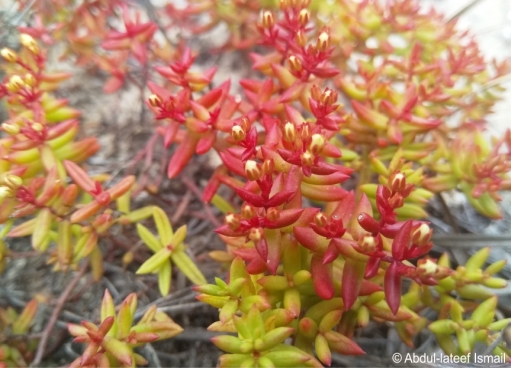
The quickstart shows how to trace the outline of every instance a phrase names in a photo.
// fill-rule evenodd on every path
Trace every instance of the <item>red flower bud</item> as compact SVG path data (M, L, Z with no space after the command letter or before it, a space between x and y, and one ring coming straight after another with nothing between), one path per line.
M246 136L245 130L240 126L238 125L234 125L231 130L231 135L235 140L239 142L244 140Z
M327 216L323 213L317 213L314 217L314 223L319 227L324 227L327 225L328 221L328 220Z
M297 132L295 127L293 123L291 122L287 122L284 126L284 140L292 143L296 141L297 137Z
M245 164L245 173L248 179L251 180L258 180L261 178L262 174L261 165L260 165L256 162L252 160L248 160Z
M406 178L405 174L401 173L402 172L397 171L390 176L388 180L388 185L393 192L401 192L405 190L406 186Z
M327 31L324 31L320 33L317 40L316 49L319 51L325 52L328 48L330 44L330 37Z
M299 58L294 55L290 55L288 59L289 64L292 71L298 72L302 70L302 63Z
M305 32L301 29L296 33L295 38L295 40L296 44L300 47L305 47L305 46L307 43L307 37Z
M300 155L301 163L304 166L312 166L314 163L314 157L310 152L306 151Z
M250 219L254 217L256 214L255 209L251 206L252 205L246 204L242 206L241 212L242 218L246 219Z
M322 152L325 145L325 138L320 134L313 134L311 138L311 142L309 146L309 151L315 155L317 155L321 153Z
M280 215L279 210L279 209L275 207L272 207L267 210L266 218L270 221L274 222L278 220Z
M260 228L251 228L248 236L251 241L255 242L259 242L264 236L263 230Z
M272 159L268 159L264 161L261 167L262 173L265 175L272 175L275 169L273 160Z
M273 14L269 11L264 11L263 13L262 20L264 28L269 29L273 28L275 22Z
M425 223L420 224L415 230L412 235L412 242L415 244L420 246L425 244L429 242L431 239L433 232L433 230Z
M403 206L404 204L404 200L403 196L397 193L388 199L388 204L393 208L399 208Z
M372 253L377 250L377 242L375 238L373 236L367 235L360 239L359 242L360 250L364 253L368 254Z
M12 50L8 48L3 48L0 52L0 54L4 59L5 60L10 63L15 63L18 59L18 57L16 53Z
M310 19L310 12L306 9L302 9L299 14L298 17L298 19L300 23L300 25L305 26L306 26Z
M162 103L162 99L157 95L156 94L152 94L148 99L151 106L156 107L160 107Z
M225 224L230 228L234 230L236 230L240 225L240 220L239 215L233 214L227 214L225 217Z

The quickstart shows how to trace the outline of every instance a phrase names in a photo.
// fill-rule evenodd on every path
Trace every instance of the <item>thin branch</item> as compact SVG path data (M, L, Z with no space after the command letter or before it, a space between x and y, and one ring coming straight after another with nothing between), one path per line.
M187 303L170 306L159 307L158 310L162 312L169 313L174 313L193 310L193 309L201 307L204 307L206 304L202 302L190 302L192 303Z
M173 299L182 300L180 299L188 294L192 294L194 299L195 293L190 286L186 288L180 290L158 299L146 305L141 309L135 313L134 319L136 320L142 317L145 312L153 305L157 305L158 306L165 302L175 300Z
M45 351L47 345L52 331L55 324L63 308L65 303L69 296L75 288L79 281L84 275L88 267L88 263L84 263L79 271L68 285L59 298L57 303L54 308L51 316L49 321L44 330L40 341L37 349L35 357L30 367L38 367L42 361Z
M41 252L35 251L19 252L9 251L7 255L7 257L14 259L20 258L24 258L41 256Z
M174 214L171 219L171 224L177 223L187 208L190 202L191 198L191 192L187 191L183 197Z
M209 220L213 225L217 227L221 226L221 222L216 218L211 209L207 204L203 202L201 190L195 184L192 179L186 177L182 177L181 179L184 184L193 192L202 204L205 212Z
M466 249L475 248L481 248L489 246L493 248L507 248L511 249L511 235L502 235L456 234L442 234L440 235L434 235L432 239L434 245L446 248L462 248Z
M489 345L483 354L484 355L492 355L493 350L503 341L504 335L506 330L511 324L508 324L499 334L495 340Z
M468 11L473 7L478 4L481 0L472 0L472 1L468 3L462 8L453 15L447 20L447 23L451 22L454 20L455 20L460 17Z
M145 353L146 351L146 356L154 368L159 368L163 367L157 353L154 348L151 344L146 344L143 349Z
M456 233L460 233L461 231L447 204L443 196L439 193L437 196L443 211L445 220L454 230Z
M221 335L225 335L229 333L211 331L201 328L190 327L186 329L178 335L173 338L177 340L197 342L198 341L211 343L211 338Z

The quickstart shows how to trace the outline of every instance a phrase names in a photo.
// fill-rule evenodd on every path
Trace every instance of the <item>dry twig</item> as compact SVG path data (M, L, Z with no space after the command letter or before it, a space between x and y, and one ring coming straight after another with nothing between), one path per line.
M88 264L84 263L79 271L67 286L59 298L54 308L50 319L43 332L41 339L37 348L36 354L34 359L30 367L35 367L39 366L43 358L45 350L49 340L51 333L56 322L63 308L65 303L69 296L75 288L80 279L82 278L88 268Z
M221 226L221 222L217 219L208 205L202 202L202 194L200 190L196 185L191 179L186 177L182 177L182 182L194 193L201 202L203 205L204 210L209 220L213 225L217 227Z

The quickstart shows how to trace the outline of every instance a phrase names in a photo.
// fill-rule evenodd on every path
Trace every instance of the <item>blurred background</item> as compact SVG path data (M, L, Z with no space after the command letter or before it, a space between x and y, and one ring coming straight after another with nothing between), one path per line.
M479 43L482 52L488 60L494 58L501 60L507 58L511 58L511 0L420 0L427 8L432 6L440 12L445 14L448 19L453 18L458 18L458 27L461 29L468 29L475 36ZM505 99L496 105L495 114L489 117L489 132L493 135L499 135L507 129L511 127L511 76L502 84L507 90L505 93Z

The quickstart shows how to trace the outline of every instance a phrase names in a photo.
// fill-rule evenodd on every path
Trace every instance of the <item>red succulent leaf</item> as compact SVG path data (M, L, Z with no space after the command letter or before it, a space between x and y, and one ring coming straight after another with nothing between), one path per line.
M345 196L339 203L332 213L331 217L332 216L339 216L343 223L348 224L352 217L354 212L355 206L355 196L353 191L349 191Z
M299 243L308 249L314 252L324 252L325 250L324 243L320 240L322 240L321 236L308 227L294 227L293 232L296 239Z
M366 266L365 273L364 277L367 279L374 277L377 273L379 269L381 258L377 257L371 257Z
M354 341L350 338L339 333L334 331L328 331L325 335L326 339L328 340L328 344L331 349L336 352L340 354L347 355L364 355L365 353L359 345Z
M402 227L405 223L406 222L397 222L393 224L385 224L381 227L380 232L383 236L388 237L386 238L394 239Z
M338 69L334 68L315 68L311 70L311 73L315 75L320 78L332 78L339 74L340 72Z
M85 191L91 193L95 191L97 187L96 186L96 182L93 181L85 171L74 162L65 160L63 163L67 173L73 180L73 181Z
M238 237L244 235L245 231L241 231L238 229L233 229L227 225L225 224L220 226L213 231L219 234L230 237Z
M216 135L214 132L210 132L201 138L198 143L196 149L196 153L200 155L207 153L212 147L214 144L216 140Z
M333 144L329 142L326 142L324 147L321 153L325 156L335 158L341 158L342 156L342 152L338 147ZM351 170L353 173L353 169L348 169Z
M242 248L238 249L233 249L232 252L235 256L238 256L242 259L247 262L251 262L255 259L259 259L260 258L255 248Z
M275 275L281 262L281 251L282 253L281 244L281 235L280 231L273 231L265 231L265 235L267 239L268 245L267 269L271 274Z
M256 194L242 188L236 188L234 189L240 198L253 206L258 207L264 207L264 206L266 202L260 195Z
M196 135L188 134L179 145L171 159L168 165L167 174L169 178L173 178L177 176L183 169L189 161L194 155L199 138Z
M329 164L325 162L320 161L315 165L311 167L311 170L313 174L322 175L329 175L337 172L341 172L347 175L350 175L352 171L351 170L340 165Z
M363 279L359 294L361 296L367 296L379 291L383 290L381 286L368 280Z
M171 121L167 126L165 130L164 137L164 142L165 148L168 148L170 145L174 140L177 134L179 128L179 124Z
M313 220L314 216L320 211L318 208L306 208L302 213L299 219L294 223L294 227L292 228L308 226Z
M268 200L267 201L265 205L266 208L271 207L277 207L283 204L289 200L296 193L292 191L283 191L274 195Z
M266 239L263 237L261 240L253 242L255 243L255 247L263 261L268 259L268 245Z
M161 97L164 101L172 97L172 94L167 89L160 86L154 82L148 80L147 85L147 86L152 93L157 95Z
M223 151L225 152L219 152L220 157L225 166L233 173L239 176L244 177L246 176L243 163L240 159L227 152Z
M365 268L366 266L364 262L360 262L346 257L345 261L342 278L342 288L341 293L345 308L345 310L349 310L355 302L360 292L361 287L364 279Z
M385 298L388 304L390 309L395 316L398 312L401 300L401 292L402 280L401 276L399 272L399 262L392 262L386 271L384 281L384 286Z
M332 264L324 265L322 259L322 255L317 253L312 256L311 263L311 272L314 288L318 296L323 299L328 300L333 298L335 292L334 287L332 273Z
M386 100L382 100L380 103L380 109L387 115L392 118L398 119L401 115L401 111L390 102Z
M332 262L336 260L340 253L339 252L334 242L331 241L328 246L326 251L323 256L323 264L327 264Z
M413 220L407 220L403 225L397 234L392 244L392 255L395 260L400 261L405 260L408 252L412 237Z
M420 257L428 253L433 247L433 243L429 241L429 243L424 244L419 247L415 245L411 247L410 251L408 252L407 259L412 259Z
M206 108L209 108L216 104L225 93L225 85L227 85L227 90L229 89L230 81L230 80L225 81L221 86L215 88L208 92L196 101L198 104Z
M262 273L266 271L267 269L267 263L260 258L256 258L251 261L248 264L246 268L248 273L253 275Z
M299 208L294 208L280 211L278 219L267 224L265 227L269 229L277 229L285 227L290 225L296 222L301 216L305 209Z

